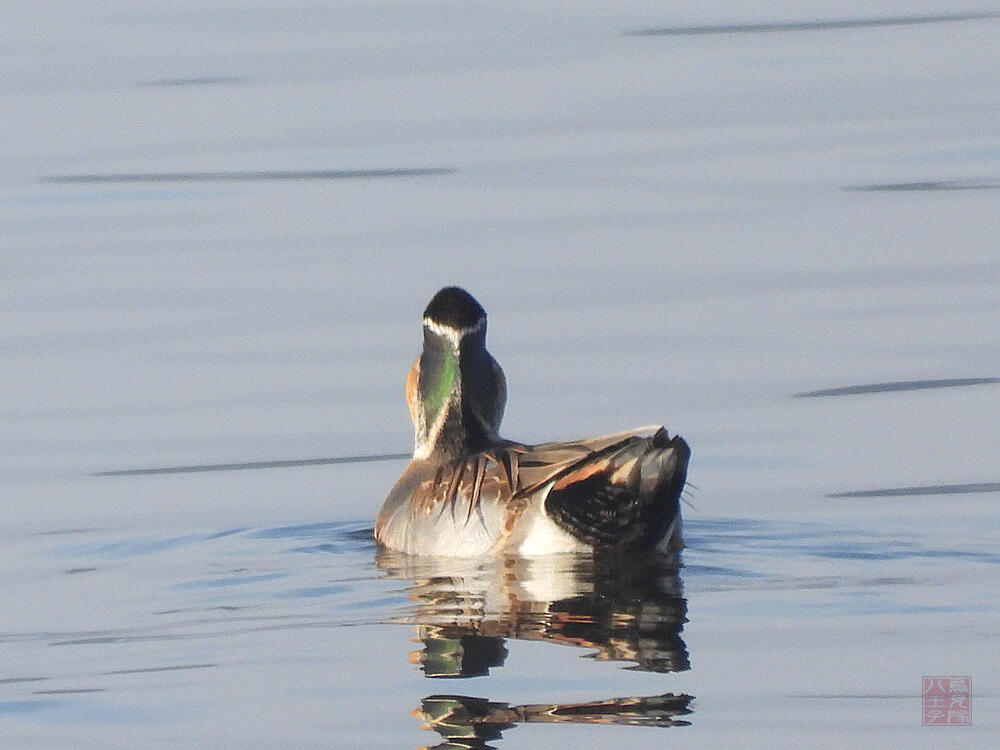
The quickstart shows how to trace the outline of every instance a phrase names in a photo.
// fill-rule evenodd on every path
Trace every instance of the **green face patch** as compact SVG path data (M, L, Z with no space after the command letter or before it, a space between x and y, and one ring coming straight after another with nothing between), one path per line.
M436 348L434 362L423 362L427 357L426 351L421 363L421 378L420 389L426 417L430 423L435 420L450 396L458 374L458 359L455 352L450 347L445 346Z

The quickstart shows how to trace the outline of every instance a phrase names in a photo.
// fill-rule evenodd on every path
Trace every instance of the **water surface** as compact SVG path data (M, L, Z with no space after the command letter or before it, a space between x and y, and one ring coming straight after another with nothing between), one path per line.
M139 4L109 0L16 5L4 23L0 100L0 356L0 592L0 743L5 747L484 747L857 747L986 747L998 733L997 547L1000 275L995 224L1000 159L996 9L855 2L819 9L537 4ZM440 285L465 285L490 311L489 348L508 374L507 436L529 442L572 439L660 421L693 445L684 554L654 566L603 566L585 558L431 564L377 551L370 526L412 443L402 380L420 345L420 312ZM921 727L921 675L972 675L972 727Z

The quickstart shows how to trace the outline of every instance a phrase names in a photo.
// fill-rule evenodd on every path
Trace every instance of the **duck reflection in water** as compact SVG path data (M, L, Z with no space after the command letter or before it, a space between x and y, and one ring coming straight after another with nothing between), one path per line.
M424 722L422 728L435 730L444 738L444 742L435 746L432 750L447 750L463 748L469 750L488 750L494 747L486 742L501 739L503 731L522 723L562 723L609 724L664 727L689 725L687 721L675 717L689 715L691 696L666 694L643 698L625 698L570 704L511 705L478 698L453 695L432 695L422 700L422 705L411 714Z
M645 556L638 562L622 556L595 556L587 553L471 560L411 556L383 549L377 554L377 564L389 577L409 582L406 592L414 603L391 621L412 624L423 648L410 654L411 660L430 678L485 677L492 668L502 666L507 656L506 639L532 640L591 649L592 658L626 663L628 669L667 673L690 669L688 654L681 633L687 617L677 554ZM690 713L690 696L669 694L647 697L626 697L576 704L515 705L458 695L429 695L413 713L448 741L439 747L486 748L485 741L499 739L501 731L523 722L609 723L666 727L688 723L675 717Z

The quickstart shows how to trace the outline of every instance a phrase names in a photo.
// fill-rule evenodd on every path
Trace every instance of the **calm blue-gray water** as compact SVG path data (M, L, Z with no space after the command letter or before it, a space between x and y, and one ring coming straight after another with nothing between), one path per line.
M8 3L0 36L0 697L2 748L443 748L992 747L1000 735L1000 240L1000 9L973 2L719 3L703 8L648 3L88 2ZM372 520L412 446L402 380L420 345L420 312L440 285L466 286L490 312L489 348L508 374L507 436L527 442L575 438L661 422L693 446L681 558L612 568L581 556L449 563L401 558L376 549ZM971 676L971 726L922 726L922 676Z

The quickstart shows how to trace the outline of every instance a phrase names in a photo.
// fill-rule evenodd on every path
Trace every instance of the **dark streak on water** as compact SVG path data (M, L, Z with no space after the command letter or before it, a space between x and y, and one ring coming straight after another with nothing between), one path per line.
M61 641L54 641L49 645L56 646L96 645L113 644L123 642L127 639L124 638L111 636L99 636L101 637L80 638Z
M901 381L859 385L825 389L794 394L797 398L839 396L901 391L955 387L1000 383L1000 378L992 377L984 378L962 378Z
M403 460L411 458L411 453L397 453L339 457L230 463L130 469L95 472L90 476L128 476L226 471L263 469L353 463L362 463L393 460Z
M143 81L139 82L140 86L157 87L202 86L206 85L237 84L245 82L245 79L239 77L223 76L206 76L204 77L178 78Z
M706 25L648 28L625 32L630 36L673 36L800 31L813 31L911 25L991 19L1000 17L1000 11L943 14L824 20L738 24Z
M205 663L203 664L197 664L177 665L142 668L116 670L103 673L106 675L122 675L139 674L163 672L214 668L219 665L212 663Z
M1000 482L993 483L975 483L921 486L842 492L828 494L827 497L836 498L892 497L905 496L962 494L1000 492Z
M850 191L873 192L906 192L984 190L1000 189L1000 180L957 180L955 181L935 181L888 183L845 187L844 190Z
M56 175L42 178L42 182L66 184L121 183L169 182L210 182L233 181L296 180L339 180L443 175L455 172L453 168L394 168L389 169L331 170L290 170L213 172L137 173L65 175Z

